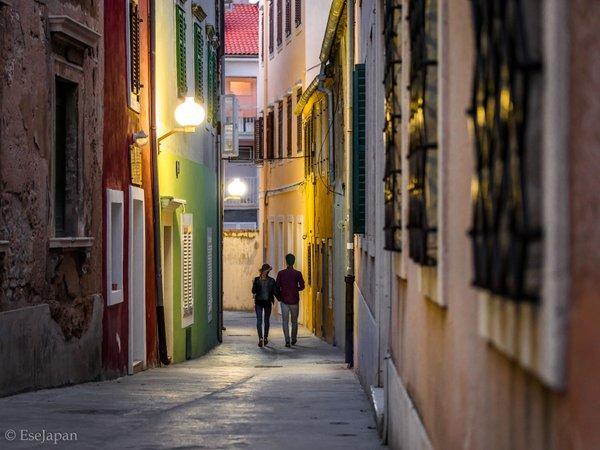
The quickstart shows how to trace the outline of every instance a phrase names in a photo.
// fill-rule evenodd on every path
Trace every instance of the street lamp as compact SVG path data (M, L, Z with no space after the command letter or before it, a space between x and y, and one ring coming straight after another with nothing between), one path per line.
M231 200L235 199L239 200L246 194L248 189L247 185L238 178L234 178L228 185L227 188L228 196L223 200Z
M206 114L203 106L195 102L194 97L186 97L184 101L176 107L174 114L175 119L179 125L158 138L158 144L160 145L161 141L173 134L180 132L191 133L195 132L197 127L205 120Z

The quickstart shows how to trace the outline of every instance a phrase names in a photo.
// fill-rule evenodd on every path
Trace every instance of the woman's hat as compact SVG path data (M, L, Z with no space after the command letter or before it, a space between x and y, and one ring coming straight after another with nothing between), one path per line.
M273 268L268 264L264 263L266 264L261 265L263 266L259 269L260 272L269 271Z

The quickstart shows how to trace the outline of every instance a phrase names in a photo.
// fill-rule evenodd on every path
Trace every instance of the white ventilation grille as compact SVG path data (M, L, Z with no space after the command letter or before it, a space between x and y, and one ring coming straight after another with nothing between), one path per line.
M212 320L213 292L213 256L212 233L212 228L208 227L207 230L207 321L209 324Z
M193 218L192 214L182 214L181 219L182 223L181 242L182 266L182 327L186 327L190 325L194 322L194 304L193 281Z

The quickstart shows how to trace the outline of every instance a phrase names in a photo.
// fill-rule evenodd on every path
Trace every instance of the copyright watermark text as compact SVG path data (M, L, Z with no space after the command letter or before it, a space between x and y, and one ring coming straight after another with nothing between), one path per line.
M61 432L46 430L45 429L39 430L21 429L17 430L9 429L5 431L4 436L5 440L10 442L15 441L21 442L26 441L44 444L52 444L56 445L60 442L70 442L79 440L76 432Z

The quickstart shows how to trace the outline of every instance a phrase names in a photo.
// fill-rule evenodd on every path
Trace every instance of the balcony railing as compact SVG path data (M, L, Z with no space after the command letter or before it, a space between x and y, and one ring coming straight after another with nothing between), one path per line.
M238 117L238 131L239 135L245 137L254 135L254 129L255 117Z

